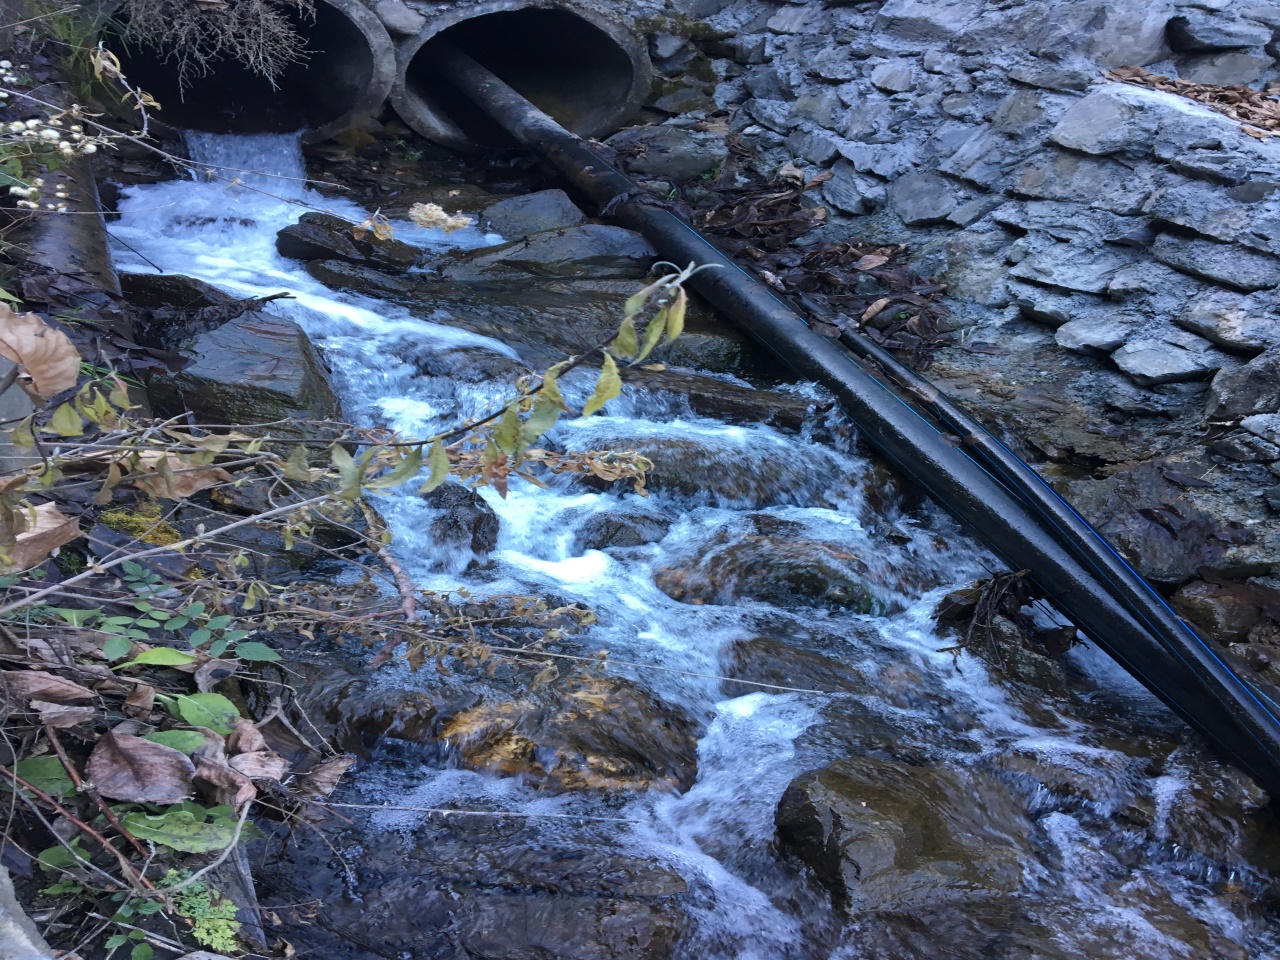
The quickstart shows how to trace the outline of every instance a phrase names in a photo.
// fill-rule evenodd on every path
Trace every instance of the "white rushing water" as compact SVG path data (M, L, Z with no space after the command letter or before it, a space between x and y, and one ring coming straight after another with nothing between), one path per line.
M946 590L984 575L984 556L940 517L930 528L903 514L870 522L860 489L872 474L862 458L765 426L728 425L628 393L591 421L567 421L554 436L569 448L589 448L599 438L660 437L695 443L726 461L813 465L813 476L844 475L854 482L833 491L825 481L749 510L725 497L602 493L558 482L545 490L517 480L506 499L483 492L502 521L496 571L479 583L462 572L468 557L445 556L423 536L431 511L409 491L381 502L403 564L424 587L552 595L590 606L600 618L588 641L616 658L669 668L638 674L658 695L708 720L699 747L699 781L684 795L639 796L604 806L589 797L540 793L512 779L424 765L413 788L389 796L374 776L358 788L367 801L431 807L458 801L532 813L609 814L640 821L621 830L627 849L674 866L690 885L694 929L689 956L746 960L816 955L771 855L774 806L795 775L857 751L820 734L823 710L838 698L762 691L724 700L720 658L728 643L758 635L764 621L848 638L840 654L884 694L851 698L896 731L904 748L935 763L969 764L1001 754L1024 753L1103 785L1079 812L1048 808L1035 824L1042 863L1026 872L1027 891L1051 890L1063 916L1044 918L1064 956L1190 958L1195 950L1152 920L1155 901L1175 903L1214 937L1273 946L1188 859L1152 845L1144 856L1125 859L1109 820L1130 796L1149 795L1173 806L1191 784L1166 765L1159 783L1146 783L1145 763L1092 733L1086 722L1026 705L967 654L942 651L952 643L934 635L927 614ZM416 349L471 347L513 357L510 347L385 302L329 289L275 251L275 233L309 209L322 209L359 222L368 211L305 189L297 138L200 136L190 140L194 158L237 170L276 173L288 179L240 174L244 187L184 180L128 188L112 228L118 267L133 272L167 271L201 278L240 298L290 291L297 299L271 303L268 310L299 322L327 355L349 418L420 436L489 411L511 390L508 382L461 383L422 375L396 347L412 340ZM826 612L782 613L758 602L731 606L679 604L655 587L653 573L720 531L740 530L749 514L778 518L810 538L856 551L884 577L879 596L897 612L885 618ZM573 531L593 515L642 507L675 521L662 542L617 553L575 549ZM1076 655L1076 667L1097 679L1099 703L1162 718L1158 706L1088 647ZM471 229L448 235L396 222L396 236L429 252L498 241ZM374 818L384 830L411 829L416 815L386 813ZM822 955L857 957L850 940ZM897 585L903 579L936 584L926 591Z

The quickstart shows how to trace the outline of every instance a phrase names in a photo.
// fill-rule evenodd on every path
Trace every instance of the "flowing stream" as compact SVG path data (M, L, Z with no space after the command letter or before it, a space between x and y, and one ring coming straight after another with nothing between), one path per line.
M395 534L394 551L424 588L548 596L589 606L600 620L582 640L582 649L661 669L617 668L700 722L696 782L684 793L649 791L612 795L536 790L520 779L464 770L446 754L388 747L357 767L339 794L346 801L407 807L455 806L530 814L515 827L448 821L413 812L361 814L331 841L350 869L334 873L327 899L365 924L353 943L331 947L329 956L575 958L662 956L713 958L912 957L1179 958L1280 956L1277 920L1265 910L1270 879L1257 864L1267 821L1248 783L1205 753L1178 722L1093 648L1082 645L1065 658L1070 691L1054 698L998 681L984 663L933 632L929 613L943 594L986 574L990 558L937 510L884 502L883 474L832 431L800 434L697 417L681 396L629 389L600 416L561 421L552 438L567 449L627 448L628 441L689 461L696 488L658 484L649 498L557 480L546 490L516 479L507 498L482 492L501 520L500 541L489 565L467 568L471 556L442 550L424 533L434 513L409 487L378 504ZM510 345L450 326L446 315L331 290L275 251L276 232L312 208L360 221L368 211L305 189L296 138L199 136L190 139L193 159L271 176L242 176L243 187L183 180L126 188L112 231L120 270L197 276L240 298L291 291L267 310L301 324L331 364L348 418L419 437L490 411L510 393L510 376L470 383L421 373L410 355L464 349L514 358ZM775 807L794 777L846 757L888 758L941 771L988 771L1017 797L1022 834L1000 840L1016 852L1016 878L990 895L954 897L940 875L969 868L935 858L921 892L895 891L888 909L863 901L842 915L808 873L775 844ZM709 557L744 544L848 556L873 596L867 605L797 606L766 590L735 603L681 603L655 584L672 570L694 577ZM820 695L732 686L721 680L732 644L763 638L774 649L819 652L847 667L848 692ZM476 850L530 850L539 863L601 874L545 883L512 914L515 880L492 880L482 896L457 892L476 872ZM584 549L578 533L594 524L639 516L666 529L649 542L621 549ZM396 222L396 236L431 253L498 242L472 228L449 235ZM579 904L613 883L612 914L554 911L557 896ZM663 922L675 930L671 952L634 945ZM981 817L984 796L925 796L924 804L969 804ZM393 665L376 682L412 688L416 675ZM413 877L395 877L376 865L389 849ZM584 375L566 386L570 402L581 402L592 379ZM622 861L627 879L602 875Z

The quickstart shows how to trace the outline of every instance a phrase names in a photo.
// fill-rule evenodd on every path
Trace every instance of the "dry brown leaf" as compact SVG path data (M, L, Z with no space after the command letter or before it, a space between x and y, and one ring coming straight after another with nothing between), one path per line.
M234 478L221 467L194 465L184 457L148 451L141 459L138 469L147 475L132 482L135 486L156 498L179 500L188 498L198 492L214 485L233 482Z
M298 782L297 790L303 796L313 798L322 798L330 794L336 787L341 777L354 763L356 759L354 755L347 754L323 761Z
M217 805L230 805L238 811L244 804L253 800L257 792L251 781L243 774L231 768L226 762L207 758L201 760L195 771L195 781L206 795Z
M29 708L39 714L41 723L51 726L57 729L68 729L82 722L93 719L95 715L95 708L88 706L75 706L34 699L29 704Z
M195 670L194 679L199 692L209 692L219 683L233 675L237 671L239 660L209 659Z
M320 759L320 753L289 722L281 713L277 712L261 721L257 726L269 748L286 759L290 764L291 772L296 774L310 771Z
M131 693L125 699L124 710L129 716L139 719L143 719L149 716L153 709L156 695L155 687L141 683L136 685Z
M0 302L0 356L23 366L33 379L31 390L41 399L47 399L75 386L78 380L81 358L77 349L66 335L48 324L36 313L17 314L7 305Z
M176 804L193 796L192 779L196 768L184 754L170 747L137 737L108 732L99 741L87 762L86 773L89 782L103 795L113 799L141 803Z
M55 703L72 703L94 699L95 695L92 691L74 682L43 671L0 671L0 676L3 680L3 689L7 701L25 704L37 700Z
M7 556L8 562L0 565L4 572L25 571L43 562L56 550L67 543L80 537L81 533L77 520L63 515L54 503L45 503L34 507L34 523L27 529L17 534L15 542L2 550Z
M236 718L233 731L227 739L227 747L234 753L252 753L270 750L266 740L254 724L245 718Z
M890 257L880 254L866 254L853 264L853 269L863 272L871 270L883 265L889 261Z
M261 779L279 781L288 774L288 763L284 758L268 750L237 754L229 760L229 767L253 780Z
M861 316L861 322L865 323L877 316L880 312L892 302L890 298L885 297L877 300L872 303Z

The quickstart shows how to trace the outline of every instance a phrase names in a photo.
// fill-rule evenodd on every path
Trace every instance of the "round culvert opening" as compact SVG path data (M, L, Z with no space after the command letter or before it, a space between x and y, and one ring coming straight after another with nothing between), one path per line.
M652 74L645 44L623 25L595 12L553 0L495 0L448 12L429 21L419 34L400 46L400 71L391 100L403 120L421 134L441 144L464 150L511 144L511 138L480 112L435 71L433 51L446 42L470 55L567 128L584 137L604 137L626 123L643 104L650 91Z
M227 134L282 133L305 129L304 140L322 140L378 112L388 96L395 76L394 48L387 31L374 14L356 0L315 0L313 14L290 7L281 8L291 25L306 41L306 59L287 65L274 82L236 59L220 58L182 79L178 58L170 51L136 43L125 44L120 57L123 69L132 84L148 92L163 108L155 118L169 127Z

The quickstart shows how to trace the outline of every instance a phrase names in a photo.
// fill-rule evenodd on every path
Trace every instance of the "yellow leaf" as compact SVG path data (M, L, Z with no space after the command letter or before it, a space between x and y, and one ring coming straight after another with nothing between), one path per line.
M666 332L667 342L674 341L683 333L688 300L686 291L682 287L678 289L674 303L669 307L667 313Z
M621 380L616 363L610 355L605 354L600 374L593 394L584 407L582 413L583 417L589 416L604 407L606 403L620 395L621 391Z
M509 455L517 453L521 436L521 424L516 407L513 403L507 407L492 437L494 445L502 452Z
M430 472L428 480L419 490L419 494L429 493L439 487L448 479L450 468L450 463L447 452L441 439L437 439L433 443L427 458L427 462Z
M660 340L668 325L669 306L663 306L650 321L646 330L645 341L639 353L634 362L638 363L646 358Z
M331 455L333 463L339 474L340 480L338 495L343 499L354 500L359 498L363 471L350 454L341 444L334 444Z
M72 403L64 403L58 407L48 424L48 429L63 437L69 437L80 436L83 432L83 426L81 417Z
M297 481L309 481L311 477L309 466L308 454L306 446L302 444L298 444L293 448L286 462L283 474L286 479Z
M634 318L628 317L619 328L618 332L609 348L611 352L621 357L628 358L634 357L639 348Z
M411 449L401 462L387 474L368 483L367 487L375 489L386 489L400 486L417 476L422 466L422 447L416 447Z

